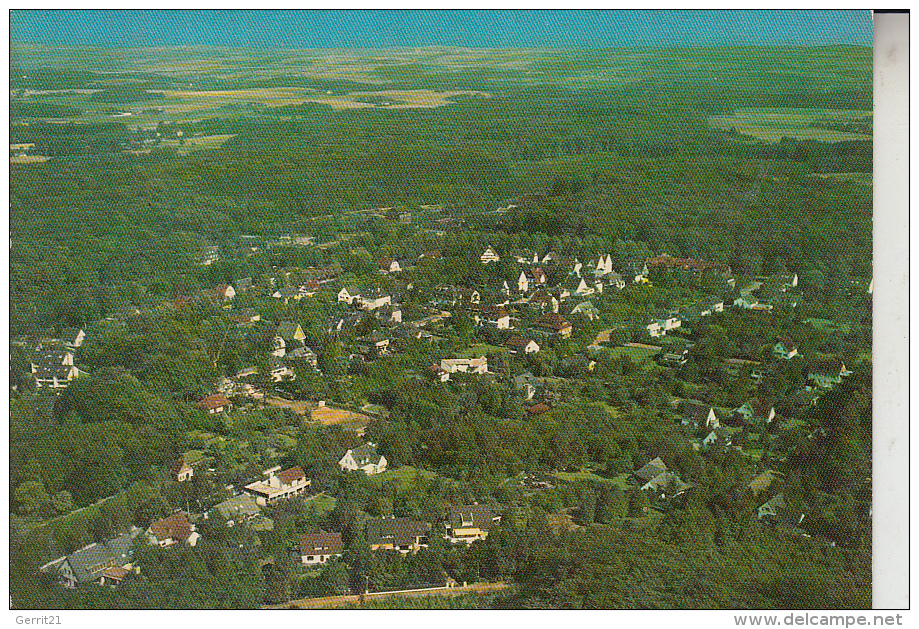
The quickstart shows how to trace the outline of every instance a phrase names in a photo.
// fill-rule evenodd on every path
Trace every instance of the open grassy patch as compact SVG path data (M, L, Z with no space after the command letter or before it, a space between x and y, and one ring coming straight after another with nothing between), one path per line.
M371 482L382 485L384 482L395 481L404 487L412 484L417 476L421 476L426 482L436 477L436 473L431 471L409 466L402 466L370 477Z
M614 347L609 352L610 358L615 359L621 356L627 356L636 362L643 362L647 361L660 352L660 348L653 349L636 347Z
M784 137L802 140L814 140L824 142L836 142L858 140L871 140L870 135L837 130L826 127L862 121L870 117L872 112L857 110L810 109L800 108L739 108L730 116L714 116L709 118L709 124L714 127L736 132L741 135L751 136L769 143L777 143Z

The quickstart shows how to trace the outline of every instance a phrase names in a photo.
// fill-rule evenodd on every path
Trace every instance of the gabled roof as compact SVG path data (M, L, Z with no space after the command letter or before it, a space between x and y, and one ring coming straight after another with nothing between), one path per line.
M107 541L92 544L71 554L66 558L70 565L76 579L80 583L93 581L101 577L104 570L110 566L122 566L131 562L131 550L134 538L141 532L138 528L132 532Z
M284 339L286 341L294 340L295 335L299 332L302 334L302 329L299 323L291 321L281 321L278 326L277 335Z
M406 518L369 519L366 526L368 543L372 544L389 543L399 546L409 545L414 543L416 537L426 536L431 527L430 523L411 520Z
M170 516L153 522L150 527L155 537L160 541L171 539L179 541L184 541L190 536L192 531L191 526L185 513L181 511Z
M197 408L205 410L211 410L222 407L226 407L230 405L229 399L219 394L214 394L201 399L197 404Z
M353 459L360 466L368 464L378 464L383 457L377 453L376 446L377 445L369 443L350 450L349 451Z
M448 519L452 529L472 527L487 531L492 526L496 524L495 520L500 518L489 505L485 505L475 504L473 505L452 506L449 510Z
M285 470L278 472L277 476L285 485L289 485L298 480L305 479L305 473L299 465Z
M705 422L710 412L713 410L711 406L695 400L685 400L680 403L680 411L684 418L703 423Z
M300 536L300 547L302 556L315 555L324 555L341 554L343 550L343 546L341 533L333 533L321 531L317 533L304 535Z
M527 345L534 341L531 339L519 336L520 335L512 335L504 344L509 347L522 350L526 348Z
M79 334L83 332L83 330L79 328L65 328L61 330L60 339L61 340L68 344L72 344L75 343Z
M646 482L668 471L668 469L660 457L657 457L638 470L634 472L635 476Z

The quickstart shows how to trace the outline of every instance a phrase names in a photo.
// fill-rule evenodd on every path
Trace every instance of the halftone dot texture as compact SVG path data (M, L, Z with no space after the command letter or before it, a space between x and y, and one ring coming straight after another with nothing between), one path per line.
M832 608L870 605L870 430L870 380L863 374L824 405L802 410L817 395L806 387L810 359L830 370L838 353L860 360L870 349L871 319L860 281L871 272L871 14L863 11L42 11L11 12L11 334L27 338L13 362L11 569L15 607L227 607L352 605L447 608L506 606L602 607ZM468 548L371 560L360 526L367 518L391 513L441 525L447 505L477 501L507 506L503 522L521 525ZM187 511L203 539L197 547L142 548L136 579L98 544L74 565L109 566L117 587L62 591L35 577L37 566L139 527L190 532L176 510ZM277 463L284 478L311 478L287 503L259 505L251 494L228 497L228 487L254 485ZM341 455L372 437L391 464L384 474L360 481L337 476ZM303 566L300 534L344 533L345 562ZM691 434L672 412L677 402L698 397L734 432ZM358 593L468 582L464 597L364 601ZM370 316L338 302L370 286L407 298L402 327L389 303ZM444 357L488 357L490 376L470 382L437 366ZM85 372L67 386L68 366L29 363L62 359L54 350L80 328L87 333L74 361ZM772 401L793 429L762 448L780 427L727 425L739 406L754 418L768 417ZM671 345L645 333L678 320L699 334ZM773 343L779 337L798 354L774 374ZM639 491L642 480L664 491L697 492L684 503ZM785 499L771 502L772 468L788 473ZM765 505L782 515L783 538L757 519ZM225 528L214 512L253 518ZM790 510L808 502L813 519L803 524ZM794 314L798 278L810 302ZM589 265L608 278L602 296ZM574 255L589 269L573 277ZM490 247L502 261L481 264ZM669 477L652 476L666 458Z

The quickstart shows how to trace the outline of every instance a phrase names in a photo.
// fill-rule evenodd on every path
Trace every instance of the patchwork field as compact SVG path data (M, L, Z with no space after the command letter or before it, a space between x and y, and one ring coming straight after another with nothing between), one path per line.
M714 116L707 119L711 126L753 137L769 143L777 143L784 137L802 140L815 140L823 142L834 142L872 139L869 135L829 129L825 125L840 125L863 122L871 116L871 112L858 110L811 109L796 108L741 108L736 110L732 116Z

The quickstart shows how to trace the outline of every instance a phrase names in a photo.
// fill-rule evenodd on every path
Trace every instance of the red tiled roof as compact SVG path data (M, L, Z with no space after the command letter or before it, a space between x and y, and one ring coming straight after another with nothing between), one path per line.
M550 409L546 404L540 403L527 408L526 410L529 415L534 416L543 414L549 411Z
M507 346L516 348L523 349L533 340L516 335L509 338L505 343Z
M300 537L301 555L315 555L320 554L325 555L342 553L343 547L341 533L336 533L321 532L314 534L304 535Z
M199 409L208 410L224 407L228 407L230 403L228 399L222 395L218 394L213 394L215 395L208 396L199 401L197 405Z
M297 466L284 470L278 473L279 479L286 485L291 485L294 481L305 478L305 474L300 466Z
M186 540L191 534L191 526L184 511L177 513L152 523L150 528L158 540L162 541L170 538L175 540L182 541Z

